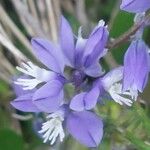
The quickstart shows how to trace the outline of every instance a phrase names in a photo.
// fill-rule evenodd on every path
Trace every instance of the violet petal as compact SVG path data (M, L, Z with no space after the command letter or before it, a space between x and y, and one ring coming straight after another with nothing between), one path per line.
M62 58L63 57L60 50L59 51L59 47L54 46L52 43L47 40L42 39L38 38L33 38L31 41L36 57L46 66L53 71L57 72L58 73L62 73L64 68L64 63L65 63ZM61 59L61 64L60 62Z
M130 89L132 87L133 87L142 92L144 88L146 85L148 79L149 67L149 59L148 48L146 44L141 40L135 40L137 41L133 41L129 47L125 55L124 62L123 82L123 89L124 91Z
M88 92L84 92L77 95L71 100L70 107L72 110L78 111L89 110L95 107L96 104L99 96L99 89L100 88L96 87L94 88Z
M73 112L68 116L67 121L67 128L70 134L78 141L82 144L88 147L97 147L98 145L101 141L103 134L103 125L102 121L98 116L91 112L87 111L82 111L84 112Z
M89 76L94 77L98 77L102 75L103 75L104 71L102 71L102 68L98 61L97 62L93 64L87 68L86 67L84 71L86 75L87 74Z
M61 18L60 33L60 42L61 48L64 54L67 58L69 61L70 65L74 65L74 40L73 33L71 27L66 19L62 16Z
M36 106L36 104L35 106L32 100L33 94L34 93L30 93L28 94L22 95L17 98L13 101L11 103L12 106L21 111L28 112L40 112L40 111Z
M56 80L52 80L54 81L50 81L41 87L41 88L36 91L33 97L34 104L43 111L46 112L52 112L58 109L61 104L63 100L63 92L62 87L63 89L63 85L60 81Z
M150 1L148 0L122 0L122 2L120 8L123 10L134 13L141 13L147 11L149 8L150 10Z
M98 24L94 29L93 31L89 37L86 43L85 49L83 57L83 60L85 68L90 66L91 65L102 56L105 50L106 43L108 39L108 32L107 27L103 26L105 25Z

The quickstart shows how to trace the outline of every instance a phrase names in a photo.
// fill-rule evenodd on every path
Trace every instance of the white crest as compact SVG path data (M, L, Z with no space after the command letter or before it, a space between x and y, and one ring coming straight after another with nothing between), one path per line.
M44 135L43 136L44 141L42 142L47 143L45 142L50 141L50 144L53 145L58 137L59 137L61 142L62 142L65 136L63 128L62 123L64 120L63 114L59 112L55 112L57 113L53 113L47 116L48 121L44 123L43 123L42 128L39 132L39 133Z
M47 81L55 78L56 77L56 73L54 73L45 69L39 67L35 65L31 62L30 61L26 63L22 63L22 66L24 67L18 67L17 65L16 69L21 72L24 73L24 74L29 76L33 78L29 79L30 78L26 79L21 79L23 78L16 79L18 80L14 82L15 84L23 86L24 91L25 90L29 90L33 89L39 84L43 82L47 82Z

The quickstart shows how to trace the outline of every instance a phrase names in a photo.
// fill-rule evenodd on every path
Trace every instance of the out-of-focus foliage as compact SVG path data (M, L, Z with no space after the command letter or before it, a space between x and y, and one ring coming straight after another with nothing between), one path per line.
M15 132L8 129L2 129L4 130L0 130L0 149L3 150L1 149L5 150L9 150L11 149L18 150L23 150L25 145L24 144L23 140L21 136L16 134Z
M110 33L111 37L115 38L119 36L126 31L132 26L133 22L133 14L128 13L121 11L119 11L116 17L113 21L113 23ZM118 63L122 64L123 58L124 53L127 48L128 44L124 43L126 44L121 45L119 48L115 48L112 53L113 53L114 57Z
M43 144L39 136L35 127L38 123L37 120L37 116L32 116L28 121L24 121L29 117L27 116L31 114L24 114L13 109L9 103L15 96L11 88L11 82L9 81L15 73L15 67L19 62L20 60L3 46L0 44L0 66L4 66L0 70L0 141L0 150L46 150L50 149L71 150L88 150L68 136L62 144L59 143L51 148L49 144ZM104 136L101 144L99 145L98 150L150 150L150 105L149 98L150 100L149 86L146 91L142 96L145 100L140 100L134 104L134 106L130 108L124 106L120 106L117 104L108 100L105 101L104 104L99 106L96 111L103 118L104 124ZM132 26L133 20L133 15L125 12L119 11L119 0L53 0L52 3L59 2L59 10L55 12L60 13L61 11L70 22L76 34L80 25L84 25L85 36L93 26L95 24L101 19L105 20L111 28L110 31L111 38L116 38L126 31ZM38 32L32 32L29 25L28 30L21 20L25 21L25 17L19 18L19 13L13 4L15 0L1 0L0 5L0 12L2 12L2 7L13 22L18 28L21 33L26 38L18 39L23 36L18 36L15 29L10 28L7 23L9 23L7 19L2 18L2 13L0 16L0 23L5 29L10 40L19 50L24 56L32 58L32 57L27 41L29 41L32 36L39 36ZM125 43L111 51L115 62L122 64L123 55L129 43ZM48 25L48 28L43 22L38 24L41 28L45 25L45 30L49 35L50 39L54 40L51 31L50 32L51 25ZM150 30L148 27L145 31L145 40L150 46ZM108 69L110 64L106 60L102 60L102 65ZM37 9L38 5L42 0L30 0L34 2L35 9ZM40 12L37 13L38 19L44 21ZM32 6L30 11L36 19ZM28 2L27 6L31 6L29 0L23 2ZM82 4L85 9L78 7ZM15 115L16 113L20 115L17 118ZM26 119L21 117L25 115ZM1 56L2 52L3 56Z

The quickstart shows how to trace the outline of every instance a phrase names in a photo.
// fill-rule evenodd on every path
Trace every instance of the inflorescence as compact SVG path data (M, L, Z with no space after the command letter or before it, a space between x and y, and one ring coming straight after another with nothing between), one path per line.
M82 33L82 28L79 29L78 36L74 36L71 27L65 18L61 16L61 20L59 36L59 43L55 44L44 39L38 38L33 38L31 42L35 55L44 66L44 68L36 65L30 61L23 63L20 67L16 67L23 75L18 78L15 82L15 87L18 97L10 103L17 109L26 112L43 112L47 116L39 133L43 135L44 142L50 142L50 144L54 144L57 139L62 142L67 131L69 133L78 141L88 147L97 147L101 141L103 134L103 123L101 118L93 110L102 100L105 95L107 95L118 104L123 105L132 106L132 103L137 100L139 93L142 93L147 83L150 67L148 48L142 38L143 32L147 24L143 24L133 37L131 37L131 42L124 56L124 64L114 69L107 73L103 69L99 63L99 60L107 54L106 44L108 43L109 33L107 27L102 19L87 38L83 38ZM122 0L121 9L129 12L136 13L134 22L138 23L142 20L145 13L150 7L150 3L149 0ZM65 87L71 84L74 90L72 96L66 96ZM21 87L23 91L20 90Z

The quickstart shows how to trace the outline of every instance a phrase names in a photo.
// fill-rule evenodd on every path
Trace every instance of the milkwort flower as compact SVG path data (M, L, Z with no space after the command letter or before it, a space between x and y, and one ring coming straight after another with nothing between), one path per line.
M93 86L89 92L83 92L75 96L72 100L70 104L70 108L73 110L77 111L81 111L93 109L98 101L102 99L106 94L109 94L111 99L113 99L115 102L120 104L121 105L125 104L129 106L131 106L133 102L134 98L133 100L132 93L129 91L124 91L122 90L123 86L122 79L123 81L123 67L118 67L105 74L104 76L97 79L93 84Z
M64 105L57 111L49 115L48 115L47 119L50 119L45 123L44 123L41 131L38 132L43 133L44 133L44 138L45 138L44 142L48 141L47 140L51 141L51 144L53 144L58 136L60 137L60 141L62 141L65 135L64 132L62 125L65 126L66 124L67 131L76 139L82 144L86 145L88 147L97 147L101 140L103 135L103 125L102 121L97 115L92 112L88 111L76 112L69 110L67 105ZM65 124L62 123L66 122L65 123ZM94 123L94 127L93 125Z
M123 91L130 90L130 93L131 91L133 97L136 99L138 95L138 91L141 92L143 92L144 89L148 80L149 68L149 60L148 47L142 39L135 39L137 40L133 40L128 49L125 55L124 60L124 69L123 86Z
M149 8L150 10L150 1L148 0L122 0L122 2L120 8L123 10L134 13L139 13L146 12Z
M106 44L108 38L108 34L107 27L103 26L105 25L104 21L100 21L91 34L88 39L83 39L80 34L77 40L76 48L74 44L73 34L70 26L66 19L63 16L61 20L60 35L60 45L55 45L49 41L38 38L34 38L31 42L36 56L49 70L44 69L39 67L35 65L31 62L27 62L27 64L23 63L23 68L17 66L17 69L23 73L33 78L29 79L18 79L15 83L19 85L22 85L24 90L32 89L36 87L42 83L46 83L35 91L33 98L34 103L39 107L44 110L46 109L49 112L56 110L62 104L63 96L63 85L65 84L66 80L64 73L64 68L65 64L70 65L75 69L74 73L72 76L72 80L77 86L81 84L85 74L96 77L102 75L102 70L100 69L99 60L106 52L104 48ZM63 57L63 53L65 57Z
M69 24L63 16L61 19L60 34L60 44L56 45L46 40L38 38L33 38L31 42L34 50L37 57L47 68L47 69L39 67L30 62L24 63L21 65L24 67L17 67L17 69L29 77L24 78L20 78L14 83L23 87L23 90L28 90L25 94L21 95L12 102L10 103L17 109L27 112L44 112L48 114L47 120L48 121L44 123L40 133L43 133L44 142L51 141L51 144L53 144L58 136L62 142L64 136L64 132L63 125L64 121L67 121L67 128L70 133L80 142L85 145L89 147L96 147L100 142L102 138L103 129L103 125L101 119L96 115L90 111L74 112L68 108L67 111L68 116L63 106L66 102L63 93L63 86L67 83L71 83L77 88L82 84L84 79L87 75L93 77L97 77L103 74L103 72L99 64L99 59L105 55L107 51L105 47L108 37L108 32L106 27L104 21L100 21L98 25L94 29L87 40L81 37L81 29L79 30L79 34L75 44L74 36L71 28ZM71 67L74 72L70 75L66 76L64 72L64 68L66 65ZM95 125L93 127L92 125L94 121Z
M108 92L112 99L121 105L124 104L131 106L133 102L133 100L136 101L139 93L137 92L143 92L148 80L150 65L150 58L148 52L149 48L148 47L142 39L142 37L144 29L144 25L143 25L132 38L134 38L133 39L128 49L125 54L123 67L120 67L113 70L108 73L103 77L98 80L100 86L104 88L106 92ZM137 14L134 21L136 22L141 21L141 20L137 18L139 17L141 18L141 14Z
M128 49L133 49L127 51L125 56L124 63L124 67L120 67L115 69L104 75L95 81L91 90L79 93L74 97L73 98L70 104L70 108L73 110L78 111L88 110L93 109L99 100L105 95L107 95L104 93L108 93L113 100L121 105L125 104L129 106L131 106L134 100L136 100L138 95L138 90L143 91L138 88L137 84L142 84L144 89L148 77L149 67L149 63L148 48L145 43L141 40L144 28L147 24L143 23L142 26L136 33L132 38L132 39L137 39L137 42L141 43L143 48L140 48L141 46L139 48L135 46L135 49L133 46ZM135 14L134 22L137 23L141 22L145 15L145 13ZM133 75L137 72L137 75L141 76L140 75L140 70L143 71L141 77L136 77ZM140 52L136 52L136 48L140 49L138 51ZM131 53L131 51L135 51L135 54ZM130 54L128 54L128 51L130 51ZM130 67L132 64L132 70ZM131 43L136 43L134 41ZM140 56L135 56L135 55L139 55ZM143 60L145 60L145 64L144 62ZM127 85L127 83L129 84L131 85ZM139 71L136 70L138 70L139 67ZM132 73L132 78L131 76ZM131 80L136 80L134 81Z
M63 16L61 20L60 35L60 43L63 53L66 57L67 61L66 60L66 65L71 66L73 69L74 67L73 79L75 79L76 84L78 79L78 82L86 75L93 77L97 77L103 74L103 72L101 67L99 64L99 59L105 55L107 51L105 48L108 38L108 33L107 26L105 26L105 22L103 20L99 21L98 25L94 28L92 32L89 36L88 39L84 39L82 36L82 28L79 28L78 36L75 44L74 41L73 34L70 26L67 21Z
M132 93L132 97L136 100L139 92L143 92L144 89L147 83L149 74L150 60L149 53L148 55L149 48L146 44L142 39L143 34L145 26L147 26L148 25L144 23L141 27L135 34L132 38L133 38L131 43L125 54L124 58L124 62L123 79L123 91L129 91ZM141 22L141 21L145 15L145 13L135 14L134 22L137 23Z
M133 65L145 65L145 67L147 67L146 71L148 76L148 64L149 64L148 59L148 50L146 50L145 52L144 50L143 54L146 52L147 57L145 57L145 63L147 64L136 64L132 58L133 57L134 58L134 54L132 57L132 53L130 56L130 61L127 57L128 60L125 61L126 63L124 63L124 67L120 67L115 69L104 75L98 79L93 83L93 87L88 91L82 92L78 94L71 100L70 107L72 110L79 111L88 110L93 109L99 100L103 98L102 97L108 93L113 100L121 105L125 104L129 106L131 106L134 100L136 100L138 95L138 88L135 88L135 84L132 83L130 79L128 81L127 77L128 75L129 77L128 78L131 78L129 74L130 74L131 70L127 64L128 63L133 63ZM142 37L143 31L146 24L143 24L142 26L132 38L137 39L141 39ZM141 22L145 15L145 13L135 14L134 22L137 23ZM123 88L126 86L127 82L130 83L131 87L132 88ZM138 68L139 66L137 67L134 66L133 69L132 75L134 78L134 72L136 72L137 71L133 70L134 68ZM141 80L140 79L139 80L137 76L137 81ZM134 59L137 59L136 62L138 62L138 60L137 58ZM145 81L140 81L142 82L141 84ZM145 44L145 48L147 49L146 46ZM125 54L125 58L126 60L126 56ZM140 58L139 63L141 60ZM131 50L133 48L132 46ZM139 56L142 57L142 55ZM141 52L142 54L142 51L140 51ZM141 69L142 71L142 69L140 66Z
M129 91L124 91L122 90L123 86L122 79L123 81L123 68L125 67L119 67L117 68L116 68L107 73L102 79L99 80L102 82L100 82L103 86L106 92L110 95L113 100L121 105L125 104L129 106L131 106L133 102L134 98L133 100L132 93Z
M20 92L22 88L18 85L14 85L15 90L17 94L19 97L10 103L16 108L25 112L45 112L47 115L46 119L47 121L43 124L41 129L38 133L43 134L44 143L45 143L50 140L50 144L54 144L54 143L58 138L62 142L65 136L65 132L64 128L66 128L69 133L77 140L82 144L86 145L88 147L97 147L101 140L103 135L103 124L101 119L97 115L92 112L88 111L77 112L70 110L68 104L64 104L57 110L52 113L47 113L47 112L40 109L33 103L32 98L33 92L29 90L28 94L24 93L23 95L24 91Z
M40 39L36 38L38 39L32 39L32 45L35 53L37 57L47 68L52 69L50 70L44 69L39 67L35 65L31 62L24 63L22 64L23 68L19 67L17 67L18 70L27 75L28 75L28 78L20 78L14 83L22 86L24 90L31 90L37 87L34 93L32 98L35 105L41 109L45 111L50 112L57 110L60 105L61 105L63 98L63 86L65 82L65 79L63 74L64 62L65 61L59 62L63 59L62 58L61 54L57 56L58 50L58 48L56 47L51 43L46 40ZM42 85L42 86L39 85L43 84ZM43 102L44 99L44 104Z

